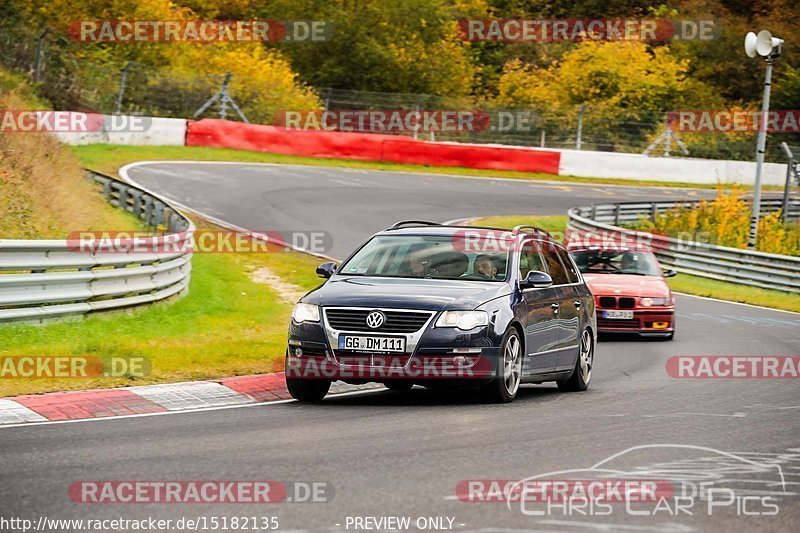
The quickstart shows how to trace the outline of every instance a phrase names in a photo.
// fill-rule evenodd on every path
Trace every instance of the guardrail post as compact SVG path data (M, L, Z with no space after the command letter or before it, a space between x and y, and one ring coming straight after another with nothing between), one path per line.
M658 207L657 205L654 201L651 205L651 212L650 216L653 223L655 223L657 218L658 212Z
M123 209L124 210L128 211L127 200L127 192L128 194L127 187L122 186L124 187L120 187L119 192L119 207Z
M597 206L596 204L592 204L591 209L591 218L592 220L596 220L597 216Z
M155 217L154 226L157 228L162 224L164 213L165 206L161 202L155 203Z
M144 200L144 210L142 218L147 225L153 225L152 217L153 207L153 200L147 195Z
M142 195L140 191L135 190L131 190L129 193L133 199L132 204L132 213L139 217L141 210L141 203Z
M615 204L614 209L614 225L617 226L619 225L620 219L621 205L619 204Z
M167 207L163 210L163 220L162 224L166 227L168 232L171 232L172 224L172 220L174 212L171 208Z

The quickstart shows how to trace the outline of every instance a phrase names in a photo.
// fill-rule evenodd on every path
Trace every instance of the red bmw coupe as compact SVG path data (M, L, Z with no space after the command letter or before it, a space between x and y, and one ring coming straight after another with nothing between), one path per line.
M599 332L620 333L635 333L641 336L656 337L671 341L675 332L675 299L665 278L675 276L676 272L671 269L663 272L653 252L629 249L597 250L576 248L569 250L592 293L596 302L597 323Z

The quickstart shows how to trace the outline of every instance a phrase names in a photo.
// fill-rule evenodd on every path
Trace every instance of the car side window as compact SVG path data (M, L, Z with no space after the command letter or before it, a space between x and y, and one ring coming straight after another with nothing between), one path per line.
M527 241L522 246L520 253L520 280L524 279L530 271L544 271L543 263L540 255L538 251L539 247L538 243L535 241Z
M568 253L563 248L557 247L556 250L565 268L569 283L576 283L580 281L580 277Z
M547 266L548 272L553 281L553 285L559 285L568 284L569 280L566 272L555 250L556 250L554 246L547 246L542 251Z

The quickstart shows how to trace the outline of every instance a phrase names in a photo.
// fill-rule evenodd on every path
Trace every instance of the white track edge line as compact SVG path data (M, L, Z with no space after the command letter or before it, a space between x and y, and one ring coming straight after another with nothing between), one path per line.
M163 411L152 413L141 413L115 416L64 420L52 420L0 425L0 431L4 429L11 428L62 424L88 422L110 421L124 419L139 418L168 415L193 413L252 407L256 407L298 402L294 399L285 399L263 402L254 402L246 404L241 404L167 411ZM328 398L335 398L362 395L365 394L386 391L386 389L380 388L362 390L331 394Z
M349 172L372 172L398 174L408 174L423 177L437 177L479 180L493 180L497 181L561 186L593 187L632 188L657 189L667 191L714 191L710 188L655 185L647 185L639 183L635 180L630 180L631 184L620 184L564 181L498 177L492 176L477 176L429 172L431 173L396 170L376 170L351 167L341 167L320 165L289 163L247 162L241 161L204 161L182 160L144 160L126 164L122 168L131 168L142 165L165 164L216 164L239 165L252 165L286 167L297 167L342 170Z

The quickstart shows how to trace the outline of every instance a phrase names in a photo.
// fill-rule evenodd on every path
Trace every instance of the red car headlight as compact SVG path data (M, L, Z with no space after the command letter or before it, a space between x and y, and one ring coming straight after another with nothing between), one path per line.
M672 299L668 297L660 298L645 297L640 299L640 304L644 307L654 307L652 306L661 307L668 306L672 304Z

